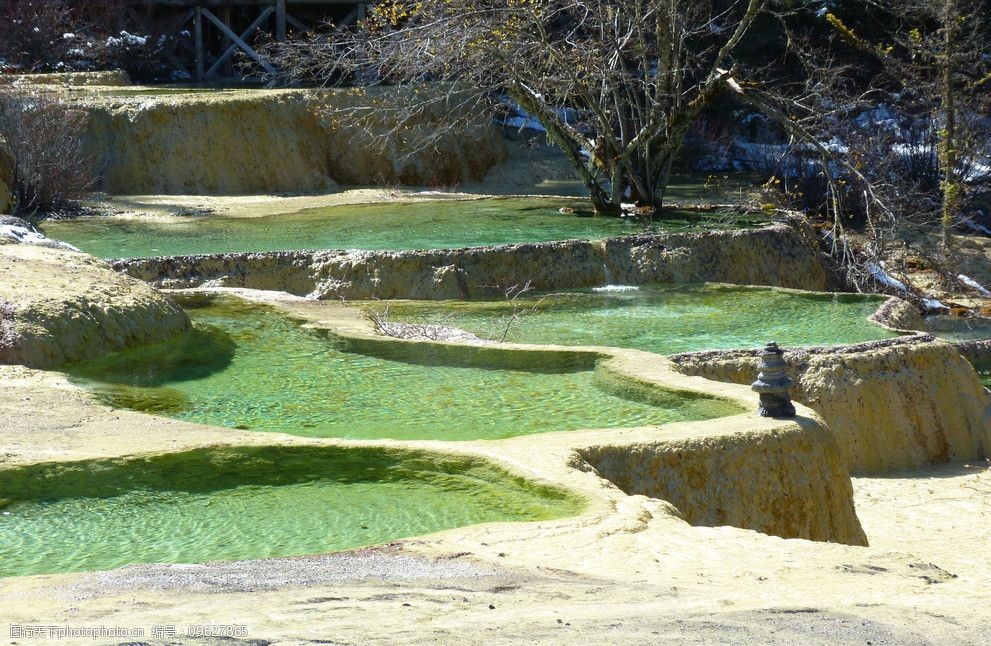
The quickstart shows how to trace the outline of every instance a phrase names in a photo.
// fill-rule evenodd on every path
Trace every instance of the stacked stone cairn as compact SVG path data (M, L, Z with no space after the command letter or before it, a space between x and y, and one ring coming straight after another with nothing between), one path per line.
M795 417L796 411L790 397L789 390L793 383L786 373L786 363L783 357L783 351L773 342L766 345L762 352L757 380L752 385L752 389L760 395L760 406L758 410L758 414L765 417L780 418L788 418Z

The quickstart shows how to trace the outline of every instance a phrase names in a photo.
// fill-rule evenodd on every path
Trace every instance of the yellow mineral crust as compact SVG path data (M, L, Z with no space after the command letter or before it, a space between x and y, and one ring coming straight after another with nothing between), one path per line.
M972 366L952 344L923 337L910 338L836 349L795 349L784 352L794 384L793 397L819 413L835 436L842 456L852 473L881 473L951 461L983 459L991 452L991 398ZM727 352L690 353L674 358L680 372L740 384L751 383L758 362L755 352Z
M89 124L83 142L101 170L99 189L112 194L221 194L325 192L336 189L337 184L451 186L482 179L491 167L506 160L508 154L502 137L493 127L481 126L467 132L442 136L426 145L409 134L419 128L441 130L440 116L422 118L423 123L398 130L386 123L359 128L337 116L355 99L347 92L331 90L221 90L157 91L153 88L85 87L62 90L60 96L86 112Z
M844 465L827 430L814 422L801 420L801 431L789 426L772 429L758 429L733 435L721 434L706 438L667 439L632 445L605 445L579 450L579 454L602 476L630 495L642 495L670 502L693 525L742 527L782 537L865 545L867 540L858 522L837 523L837 519L849 518L852 494ZM717 429L726 430L724 423L717 421L711 424Z
M915 331L926 331L928 328L917 306L901 298L891 296L868 320L882 327L896 331L908 332Z
M112 262L115 269L163 288L214 286L281 291L323 299L462 299L502 293L497 286L529 283L533 289L546 290L597 286L607 284L640 284L654 282L714 282L785 287L819 291L829 288L829 276L817 251L804 241L801 224L778 224L753 230L635 236L596 241L579 240L430 251L349 251L343 250L240 253L119 260Z
M128 347L167 340L186 330L190 324L185 312L168 297L137 280L116 273L104 262L82 253L25 244L0 244L0 364L16 363L37 367L49 367L71 361L94 357Z
M128 74L122 70L112 70L110 71L22 74L0 74L0 85L11 84L22 86L27 85L57 86L70 87L89 87L93 86L106 87L117 87L131 85L131 80Z

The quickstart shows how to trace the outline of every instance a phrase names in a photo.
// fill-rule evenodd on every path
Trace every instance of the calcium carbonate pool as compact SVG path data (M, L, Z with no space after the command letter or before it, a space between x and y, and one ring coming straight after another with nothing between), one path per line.
M584 502L561 490L527 481L479 459L378 447L281 447L202 449L157 457L35 465L0 471L0 576L101 569L142 562L180 563L325 553L476 523L549 520L579 513ZM177 341L123 352L66 367L69 377L112 405L220 426L321 437L462 440L493 439L542 432L627 427L716 418L743 412L737 403L632 384L600 368L545 365L537 358L524 370L437 361L427 352L400 360L371 355L328 333L308 329L275 309L230 297L184 297L195 329ZM534 343L623 346L663 353L760 345L772 339L786 345L851 343L895 336L866 320L884 299L717 285L656 286L524 296L514 302L394 302L389 304L391 319L453 325L484 335Z
M783 346L838 345L891 338L898 335L867 320L886 298L851 294L833 294L712 284L689 285L658 285L526 295L512 301L395 301L388 303L388 315L392 321L446 325L460 328L485 338L537 344L590 345L634 348L664 354L717 349L760 347L773 340ZM363 308L383 312L385 307L379 303L363 303Z
M301 447L276 446L201 450L150 457L34 465L0 471L0 576L8 576L107 569L133 563L188 563L324 553L391 541L409 536L485 522L546 520L578 514L585 503L558 488L532 483L480 459L375 448Z
M347 343L304 328L269 307L225 298L187 309L196 326L192 333L174 342L127 351L66 367L71 377L110 404L220 426L321 437L454 440L495 439L542 432L642 426L719 417L742 412L737 405L721 400L635 386L601 369L575 369L535 364L523 370L435 364L424 345L423 362L398 361L349 351Z
M598 239L657 230L678 231L718 228L746 228L766 223L762 217L723 213L670 212L653 224L627 219L559 212L562 208L574 210L588 209L587 202L580 200L540 199L480 199L342 206L312 209L295 213L255 217L229 217L220 215L153 217L91 217L45 222L42 229L50 237L64 241L101 258L133 258L159 256L314 249L398 250L452 248L574 239Z

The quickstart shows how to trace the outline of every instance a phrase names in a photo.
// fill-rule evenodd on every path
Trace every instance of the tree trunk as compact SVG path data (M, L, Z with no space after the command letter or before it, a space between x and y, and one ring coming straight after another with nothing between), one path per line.
M509 95L525 110L537 118L546 129L548 138L558 146L589 191L593 209L596 214L618 216L622 210L620 203L613 200L600 184L595 174L587 165L581 151L581 144L569 127L527 90L518 84L509 90Z
M610 189L611 187L610 201L615 204L621 204L624 196L625 189L624 182L625 179L622 165L618 163L612 163L610 171Z
M682 146L678 145L668 151L666 159L661 167L660 174L655 183L657 188L653 206L656 215L663 217L663 213L664 204L674 162Z
M611 196L604 191L600 185L596 182L588 186L593 207L594 212L598 215L613 216L618 216L622 213L622 208L619 201L614 201Z
M944 0L944 47L941 94L940 99L945 122L940 143L940 153L943 175L943 192L941 222L943 255L948 258L951 245L950 233L955 221L955 217L960 205L962 188L957 176L958 155L956 99L953 85L957 43L958 10L956 0Z

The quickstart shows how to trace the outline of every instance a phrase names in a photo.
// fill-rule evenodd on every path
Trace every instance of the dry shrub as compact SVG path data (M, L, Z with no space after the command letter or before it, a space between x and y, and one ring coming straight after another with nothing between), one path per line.
M66 58L71 44L63 37L69 27L76 22L73 11L67 3L56 1L26 0L0 0L0 23L3 27L3 35L0 39L0 63L14 71L55 70L58 64Z
M123 69L138 81L173 80L177 69L174 62L179 41L174 34L178 31L172 13L159 14L152 6L136 5L119 0L0 0L0 71L15 73L50 72L72 72Z
M72 207L91 191L96 182L95 161L84 151L81 136L86 126L85 113L48 94L30 94L8 89L5 95L0 95L0 136L7 141L13 152L15 160L13 189L18 205L18 213L36 214L63 211Z

